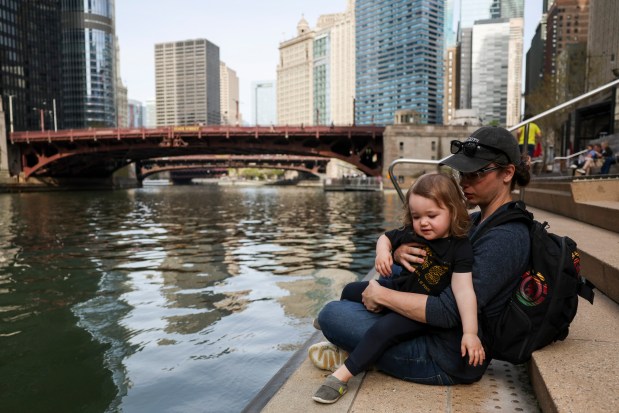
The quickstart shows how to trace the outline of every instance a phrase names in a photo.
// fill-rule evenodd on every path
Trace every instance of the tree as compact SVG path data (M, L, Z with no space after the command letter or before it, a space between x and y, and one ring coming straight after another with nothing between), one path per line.
M570 44L557 57L554 73L545 73L538 87L525 96L526 106L525 113L536 115L553 108L585 92L585 68L586 44ZM542 131L542 147L546 155L550 146L558 148L560 143L561 130L567 121L569 114L574 108L566 108L543 117L535 121Z

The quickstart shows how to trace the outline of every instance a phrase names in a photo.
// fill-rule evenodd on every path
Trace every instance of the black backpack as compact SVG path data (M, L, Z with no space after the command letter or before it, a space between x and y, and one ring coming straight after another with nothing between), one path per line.
M547 232L548 224L537 222L522 201L510 203L507 210L490 218L481 230L476 233L471 241L479 237L492 227L513 221L521 221L527 224L530 230L531 246L528 269L522 276L508 304L502 311L493 331L489 331L488 323L482 315L480 321L488 339L484 342L492 358L518 364L528 361L533 352L557 340L563 340L568 336L570 322L575 318L579 295L593 304L593 284L580 276L580 259L576 244L572 239Z

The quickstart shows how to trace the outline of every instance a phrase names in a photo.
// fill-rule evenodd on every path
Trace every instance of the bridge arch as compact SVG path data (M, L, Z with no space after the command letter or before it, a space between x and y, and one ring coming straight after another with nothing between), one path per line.
M308 157L287 155L281 156L243 155L199 155L195 156L164 158L156 158L138 162L138 179L142 180L157 173L169 171L194 171L192 170L243 168L253 167L267 169L275 169L294 170L304 172L318 176L326 172L326 166L330 159L321 157Z

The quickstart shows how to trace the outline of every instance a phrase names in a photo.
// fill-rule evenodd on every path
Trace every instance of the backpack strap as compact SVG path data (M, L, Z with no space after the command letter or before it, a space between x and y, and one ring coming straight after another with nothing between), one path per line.
M521 201L516 201L508 204L505 210L491 216L488 221L483 223L483 226L470 237L471 242L473 242L485 234L489 230L494 227L509 222L516 221L520 221L526 224L530 230L533 225L534 219L533 214L526 209L526 205ZM577 294L584 299L593 304L594 296L594 291L595 285L584 277L580 276ZM542 225L547 228L548 224L545 221ZM480 219L479 215L476 219Z
M594 299L594 291L595 285L588 280L584 277L580 276L577 294L592 304Z
M470 239L472 243L485 234L489 230L494 227L509 222L516 221L520 221L526 224L530 229L533 223L533 216L530 212L526 210L526 205L521 201L516 201L508 204L505 210L494 214L485 222L481 223L481 227L476 231ZM476 218L480 219L481 215Z

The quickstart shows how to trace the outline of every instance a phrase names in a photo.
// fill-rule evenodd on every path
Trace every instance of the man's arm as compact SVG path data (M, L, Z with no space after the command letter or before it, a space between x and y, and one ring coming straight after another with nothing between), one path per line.
M424 323L426 322L426 310L427 295L398 291L383 287L375 280L371 280L368 286L362 294L362 300L364 304L369 311L380 311L383 307L391 310L411 319Z

